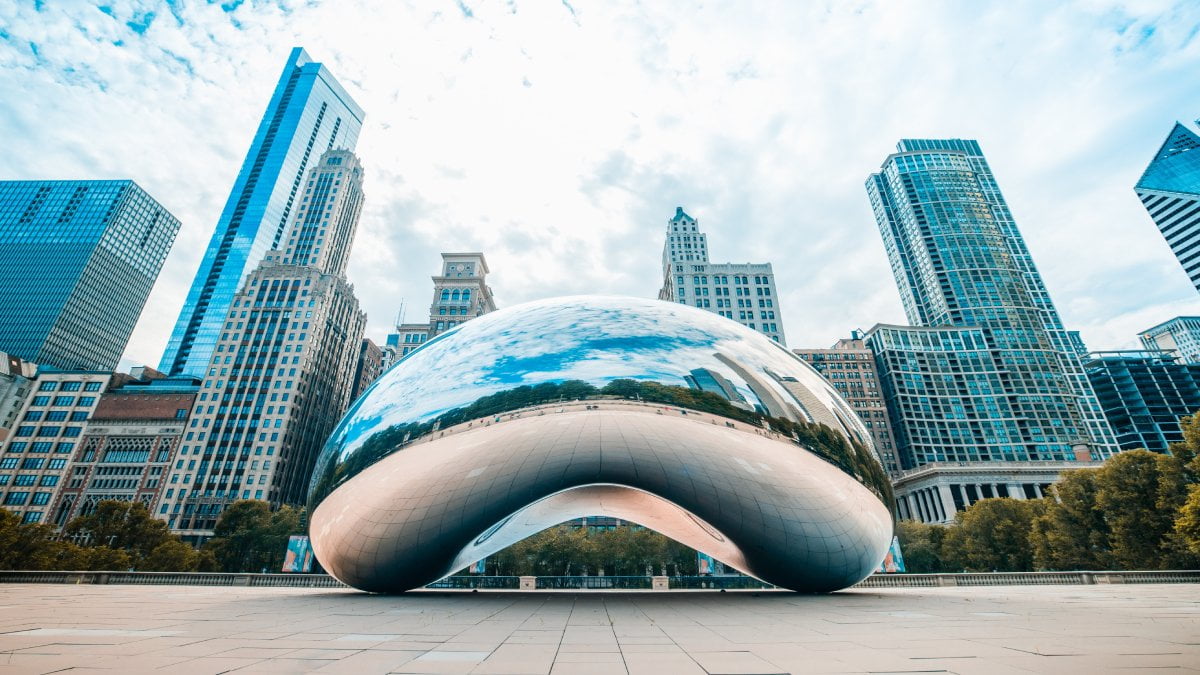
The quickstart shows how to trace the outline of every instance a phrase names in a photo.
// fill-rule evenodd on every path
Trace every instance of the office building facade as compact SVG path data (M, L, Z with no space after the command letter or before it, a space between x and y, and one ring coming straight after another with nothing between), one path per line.
M852 337L838 340L830 349L793 349L795 353L825 377L852 408L870 432L875 449L885 469L892 475L899 474L900 467L896 452L896 445L880 385L873 352L865 346L862 333L855 331Z
M354 150L365 114L326 67L313 61L303 49L295 48L291 53L261 121L180 313L159 368L166 373L202 376L208 368L232 302L247 277L267 252L283 244L287 224L297 211L305 207L304 179L322 153L332 149Z
M68 466L82 437L85 426L114 377L112 372L84 371L61 371L42 369L21 408L20 418L8 439L0 447L0 506L19 515L27 523L47 522L52 504L67 476Z
M1200 291L1200 137L1178 121L1135 186L1135 192L1194 286Z
M1181 361L1189 364L1200 363L1200 317L1190 316L1179 316L1137 334L1145 350L1154 351L1168 351Z
M27 361L61 369L110 370L116 367L179 229L180 222L133 181L0 181L0 247L5 253L0 272L0 350Z
M62 528L75 517L91 515L101 501L141 502L153 515L161 511L159 502L171 459L177 450L200 385L196 378L165 378L159 373L147 370L137 379L123 382L101 396L84 430L50 510L49 524Z
M363 172L358 159L348 150L327 151L310 170L302 190L303 198L277 248L266 255L231 302L177 455L159 509L171 528L192 542L209 537L224 507L239 499L267 500L273 505L302 503L317 452L349 404L366 320L344 272L363 203Z
M736 321L782 344L786 344L778 295L771 263L711 263L705 234L700 230L698 221L677 207L675 215L668 220L666 240L663 251L663 284L659 293L659 299L698 307Z
M1122 450L1145 449L1161 453L1169 451L1170 444L1183 441L1180 421L1182 417L1200 412L1200 364L1180 362L1170 351L1116 351L1093 353L1085 363L1085 369Z
M383 359L383 353L380 347L373 341L368 338L362 338L353 380L354 383L350 398L351 402L356 399L378 378L382 371Z

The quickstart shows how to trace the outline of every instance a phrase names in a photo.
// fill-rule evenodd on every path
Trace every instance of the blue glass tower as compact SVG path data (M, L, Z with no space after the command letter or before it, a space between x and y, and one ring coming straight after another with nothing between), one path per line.
M0 248L3 252L0 279L0 350L38 364L66 370L114 370L180 227L180 222L131 180L100 181L0 181Z
M1076 447L1083 442L1097 460L1116 450L1115 440L1080 361L1079 348L1061 321L977 141L957 139L903 140L866 184L911 327L882 326L872 330L867 339L879 362L882 386L893 421L903 469L933 462L1067 460L1077 457Z
M231 303L243 280L272 248L280 243L290 214L300 205L304 176L325 150L338 148L354 150L364 117L363 111L322 64L313 62L304 50L296 47L290 54L198 270L159 367L170 374L201 376L206 372Z
M1135 187L1135 191L1195 287L1200 291L1200 137L1178 121Z

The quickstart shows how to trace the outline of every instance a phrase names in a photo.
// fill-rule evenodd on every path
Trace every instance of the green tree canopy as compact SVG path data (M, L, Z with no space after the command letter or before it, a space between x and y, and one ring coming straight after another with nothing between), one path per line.
M1030 539L1032 521L1041 511L1041 500L1020 500L1005 498L981 499L956 515L956 523L946 531L943 546L942 560L952 569L976 572L1005 571L1029 571L1033 569L1033 552Z
M1052 499L1045 499L1045 510L1033 522L1031 537L1034 553L1034 564L1037 569L1064 570L1091 570L1108 569L1112 562L1109 526L1104 512L1097 506L1096 495L1101 469L1082 469L1064 473L1060 481L1051 488Z
M273 512L268 503L260 500L241 500L230 505L221 515L214 528L214 536L204 548L211 553L219 570L227 572L275 572L281 570L289 537L302 532L303 509L284 506Z

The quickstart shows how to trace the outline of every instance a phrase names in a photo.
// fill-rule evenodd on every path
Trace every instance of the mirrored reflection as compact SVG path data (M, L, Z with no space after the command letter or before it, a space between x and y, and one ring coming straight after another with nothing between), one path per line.
M319 457L308 493L315 545L322 556L318 533L319 510L328 496L355 488L355 477L377 464L399 465L402 457L470 444L476 456L494 452L487 439L500 437L494 427L563 410L593 410L614 415L641 407L643 412L688 416L731 432L722 452L736 456L748 433L774 443L764 456L800 451L821 460L805 469L809 474L834 470L853 480L884 514L893 504L890 483L873 451L867 429L835 390L798 357L765 337L721 316L683 305L636 298L585 296L538 301L484 315L430 341L393 366L351 407ZM504 518L479 515L480 521L456 522L449 552L448 566L471 543ZM522 491L503 517L555 492L580 486L551 481ZM705 508L681 503L671 495L657 494L693 514ZM391 489L401 495L412 488L398 475ZM618 482L602 472L588 474L590 482ZM575 448L572 457L580 457L585 449Z

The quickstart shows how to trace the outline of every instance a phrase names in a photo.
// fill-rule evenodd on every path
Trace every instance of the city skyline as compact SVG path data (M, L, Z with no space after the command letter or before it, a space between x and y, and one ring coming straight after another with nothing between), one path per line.
M369 113L358 148L370 178L359 243L349 269L370 319L367 335L382 343L403 298L411 305L426 296L427 261L440 250L484 250L498 272L493 283L501 305L586 290L652 297L660 281L655 247L642 247L678 203L707 225L708 243L730 261L768 260L774 263L789 343L827 346L852 329L904 319L860 184L878 165L877 149L911 136L978 138L986 151L1068 329L1080 329L1091 350L1133 347L1137 331L1179 315L1200 313L1200 301L1139 202L1132 187L1176 120L1189 124L1200 112L1186 76L1200 59L1195 33L1200 11L1163 4L1141 16L1113 9L1061 8L1030 21L1027 8L995 8L983 17L950 7L907 13L891 8L796 10L769 24L717 9L631 17L627 9L514 7L514 13L467 3L423 17L395 17L403 48L370 27L361 41L346 38L361 22L334 20L331 8L296 7L286 17L244 6L163 10L158 16L113 7L86 11L75 28L54 7L20 7L0 43L0 57L17 66L0 73L0 84L27 92L0 116L0 131L16 142L0 166L7 178L134 178L185 223L121 365L156 364L262 110L263 98L288 50L299 45L330 69ZM920 48L905 42L923 23L974 25L982 40L955 53L955 64L937 67L957 42L923 38ZM629 53L605 60L579 55L606 43L633 45ZM731 21L743 30L718 47L709 38ZM92 110L65 132L59 110ZM911 87L917 71L940 86ZM827 75L813 66L854 62ZM890 66L901 47L913 58Z

